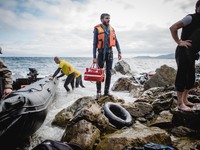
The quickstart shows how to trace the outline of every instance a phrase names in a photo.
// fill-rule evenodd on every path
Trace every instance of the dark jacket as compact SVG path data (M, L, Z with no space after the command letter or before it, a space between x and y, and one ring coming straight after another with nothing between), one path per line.
M181 39L184 40L188 40L189 37L199 28L200 28L200 13L196 13L194 14L190 14L188 15L192 16L192 22L188 25L184 27L183 27L181 35Z
M1 76L4 80L5 87L3 88L7 88L12 89L12 85L13 81L11 76L12 74L12 73L7 67L1 59L0 62L0 78Z

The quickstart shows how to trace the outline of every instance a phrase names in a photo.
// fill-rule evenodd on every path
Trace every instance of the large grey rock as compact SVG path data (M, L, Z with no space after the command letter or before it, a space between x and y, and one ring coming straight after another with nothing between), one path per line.
M180 137L182 138L173 138L173 146L174 146L179 150L199 150L200 148L199 149L200 145L200 140L196 139L196 140L192 138L193 139L186 138Z
M153 109L152 105L144 102L135 102L135 103L127 105L123 105L131 115L132 117L136 118L141 117L145 117L147 115L151 114L153 110Z
M61 141L71 143L75 143L81 145L82 148L85 149L89 150L93 150L93 146L98 138L100 138L100 130L89 122L85 120L81 120L72 126L67 127L63 136L61 140Z
M171 110L172 114L173 114L173 118L172 120L173 124L178 125L176 126L181 125L192 129L199 130L200 130L200 104L196 104L192 109L192 111L190 112L183 111L179 110L176 108Z
M81 98L76 101L70 106L64 109L57 113L53 121L52 120L52 125L58 126L62 128L65 128L67 124L76 114L78 112L85 107L87 107L87 106L92 104L92 103L96 103L92 97L83 97ZM89 103L90 101L91 103Z
M169 112L171 111L163 111L154 119L153 120L150 125L151 126L156 126L162 128L168 128L172 126L172 119L173 115Z
M129 92L133 89L137 88L141 88L143 87L139 84L137 84L131 79L133 78L120 77L122 78L120 78L114 83L112 88L110 88L114 91L129 91Z
M156 127L147 127L138 123L132 128L124 129L125 130L116 131L115 133L108 135L105 136L101 142L97 145L96 150L122 150L127 146L133 146L137 147L142 146L147 143L150 142L152 142L166 145L170 145L171 144L171 140L169 135L166 131Z
M131 73L131 69L128 63L123 60L122 60L118 62L117 62L114 67L114 69L118 72L119 72L124 75L126 74L130 74Z
M185 137L190 136L195 133L195 131L189 128L183 126L179 126L174 128L171 130L171 132L172 134L177 137Z
M79 99L74 103L70 106L65 109L61 110L55 117L52 123L53 125L58 126L64 128L67 126L72 126L81 120L86 120L90 122L94 125L98 127L101 131L102 133L107 132L113 132L113 130L114 130L106 116L103 114L102 107L102 102L111 101L113 100L114 101L114 98L107 97L105 96L106 97L101 97L98 102L90 97L84 97ZM115 102L118 102L117 99ZM99 102L100 104L100 105L98 104Z
M157 112L157 114L165 110L169 110L171 107L172 109L172 107L174 100L173 98L168 98L170 99L155 99L157 100L153 101L152 106L153 104L153 108L155 112L156 114Z
M149 80L144 83L144 89L146 90L153 87L160 87L170 85L174 85L175 80L176 76L176 70L173 68L166 65L161 66L160 68L156 69L156 74L149 79Z

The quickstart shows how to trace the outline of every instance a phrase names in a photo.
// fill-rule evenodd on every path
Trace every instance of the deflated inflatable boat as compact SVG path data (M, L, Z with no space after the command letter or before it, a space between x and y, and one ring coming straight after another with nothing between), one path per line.
M58 79L51 80L47 77L41 78L36 78L33 76L30 78L22 78L16 79L16 82L14 82L13 87L16 91L2 98L0 104L0 145L7 143L15 142L15 143L19 142L28 137L38 130L43 123L46 117L49 107L53 100L58 82Z

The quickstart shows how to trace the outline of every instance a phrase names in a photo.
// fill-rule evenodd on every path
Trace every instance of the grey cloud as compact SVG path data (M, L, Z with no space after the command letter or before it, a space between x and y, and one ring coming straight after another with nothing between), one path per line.
M154 25L150 26L147 26L149 27L145 30L137 30L133 29L129 31L121 32L118 33L118 39L119 39L121 44L121 48L126 52L130 51L130 49L133 54L136 53L148 53L152 54L153 53L164 54L173 52L175 48L174 49L174 44L172 40L172 38L168 28L160 28ZM130 43L135 43L136 46L139 42L140 43L138 47L134 48L132 48L129 46L126 45L130 45Z
M193 1L186 1L185 3L179 2L178 4L183 11L185 11L189 8L193 8L194 11L195 9L195 7L196 1L192 0Z
M7 5L0 9L0 14L5 14L0 16L0 29L6 34L12 38L10 42L3 41L9 50L18 49L17 53L29 55L31 54L38 55L43 51L43 55L53 55L57 53L64 56L72 56L76 55L83 56L88 55L92 57L93 26L96 24L96 19L99 23L99 17L101 9L97 7L98 11L93 8L97 2L92 0L87 2L82 5L79 3L74 3L69 0L59 1L61 3L52 4L42 0L28 0L22 5L28 9L35 8L31 11L26 11L19 13L13 13L13 9L16 8L16 3L11 3L17 0L9 0ZM174 45L169 32L168 28L163 28L153 25L146 25L144 22L140 24L136 24L131 30L124 31L123 25L116 25L121 31L116 30L117 35L123 54L154 53L171 53L174 49ZM117 15L121 15L126 9L130 10L135 8L134 1L130 0L120 1L109 0L108 2L112 2L118 6L118 1L120 5ZM32 34L30 38L23 37L19 33ZM34 14L34 10L39 10L43 12L37 16ZM125 12L126 16L122 16L119 21L123 21L123 17L131 17L131 15ZM5 28L9 31L13 31L11 34L8 32L6 33ZM179 4L177 0L173 3ZM184 4L188 4L191 2L184 2ZM125 28L129 25L124 24ZM14 37L15 33L19 36ZM169 2L173 2L172 0L168 0ZM179 5L175 5L175 7L179 7ZM115 11L110 13L116 13ZM129 26L131 26L131 20ZM145 28L142 31L141 28Z
M195 3L196 5L197 0L163 0L163 4L168 3L174 3L174 8L175 6L178 10L179 8L182 9L185 13L185 11L190 9L191 8L195 8Z

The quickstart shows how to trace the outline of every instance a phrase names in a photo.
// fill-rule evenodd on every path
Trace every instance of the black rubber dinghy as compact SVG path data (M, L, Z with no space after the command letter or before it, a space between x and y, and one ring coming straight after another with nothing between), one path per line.
M133 120L132 117L128 111L119 104L111 102L106 102L103 106L104 113L105 115L109 120L109 122L117 128L121 128L125 126L131 126L133 124Z
M28 78L18 79L14 87L22 87L18 89L0 100L0 145L7 143L12 145L22 141L30 136L34 133L40 128L44 121L46 117L49 108L54 98L55 93L58 83L58 79L51 80L47 77L42 78L36 78L34 82L30 84L30 79Z

